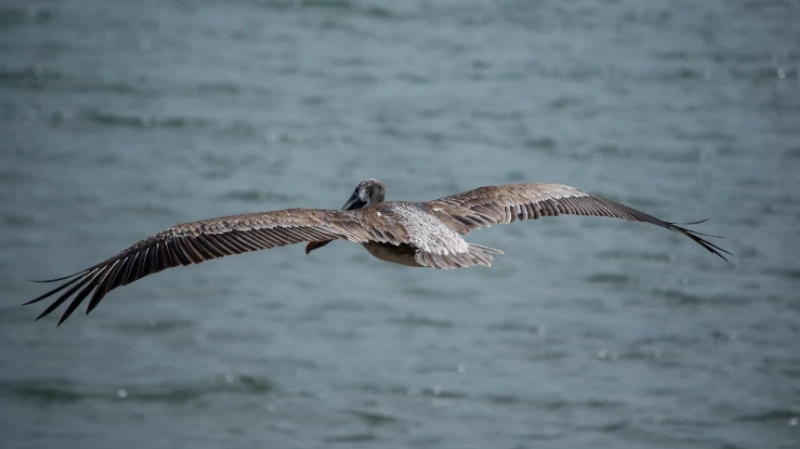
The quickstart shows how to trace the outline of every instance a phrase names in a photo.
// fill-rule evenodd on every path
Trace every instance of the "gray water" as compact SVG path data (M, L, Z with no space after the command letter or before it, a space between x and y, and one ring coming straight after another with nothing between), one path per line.
M320 447L441 448L800 448L800 231L800 10L794 1L471 1L52 1L6 0L0 5L0 442L2 448L316 448ZM339 208L365 176L387 181L389 199L429 200L483 185L533 181L566 183L677 222L712 218L695 229L727 237L719 243L735 255L728 264L685 238L648 225L588 217L562 217L495 227L468 236L471 241L507 250L493 266L440 272L380 263L355 244L335 243L306 257L300 245L249 254L160 274L112 292L91 315L77 314L57 329L58 314L33 322L45 305L18 307L46 289L25 281L69 274L109 257L133 242L177 223L229 214L295 207Z

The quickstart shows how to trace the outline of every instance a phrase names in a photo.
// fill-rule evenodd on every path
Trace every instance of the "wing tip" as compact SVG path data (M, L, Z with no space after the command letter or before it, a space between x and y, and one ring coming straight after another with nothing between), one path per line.
M101 266L107 262L103 262L82 270L69 275L57 278L40 280L34 279L23 279L29 282L38 283L50 283L62 281L71 279L79 276L84 275L93 270Z
M688 225L692 225L701 224L706 222L710 220L710 218L707 218L696 221L680 223L671 223L669 224L685 226Z
M729 259L723 255L723 253L732 256L734 254L703 238L701 236L706 237L723 239L725 237L707 234L685 228L682 227L675 223L668 223L673 230L685 235L703 247L703 248L727 262L730 263ZM708 221L708 219L689 223L681 223L688 225L702 223Z
M65 314L61 317L56 325L56 327L60 327L63 322L68 318L70 314L65 313Z

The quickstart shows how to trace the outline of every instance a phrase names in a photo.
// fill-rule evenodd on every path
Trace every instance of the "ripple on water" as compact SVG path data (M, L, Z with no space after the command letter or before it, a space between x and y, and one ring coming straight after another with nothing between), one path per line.
M793 148L787 150L783 152L783 156L788 159L800 159L800 148Z
M570 96L561 96L552 101L547 105L549 109L555 110L559 110L567 108L571 108L579 106L585 102L586 100L578 97Z
M800 269L784 268L773 268L767 269L761 271L762 273L792 281L800 280Z
M0 85L22 89L36 89L40 88L48 83L59 81L69 78L69 76L58 70L52 69L46 69L38 65L19 69L10 69L0 70Z
M378 439L374 434L370 433L354 433L350 434L325 438L324 442L331 443L362 443L374 441Z
M53 68L38 65L24 68L0 70L0 86L8 87L17 90L24 90L36 92L60 92L72 94L79 93L95 93L125 95L139 98L154 97L160 94L158 90L137 80L128 80L124 79L114 80L82 75L78 76L72 73ZM50 45L62 52L68 52L68 48L62 48L65 44L54 43ZM53 117L55 122L61 121L65 117L57 115Z
M794 409L769 409L771 410L766 410L760 413L739 415L733 419L739 422L773 422L788 423L793 420L797 420L800 415L800 410Z
M236 97L246 95L249 97L271 97L274 93L269 89L263 86L245 84L240 82L235 83L227 81L213 81L191 85L182 89L182 93L188 95L204 96L213 95L222 95L230 97Z
M537 151L547 154L553 155L557 154L559 148L556 140L550 137L535 137L524 140L523 147L530 150Z
M345 412L357 417L364 421L367 424L371 426L379 426L385 424L397 422L397 419L389 414L384 412L384 413L372 411L358 410L349 410Z
M381 385L369 383L363 383L359 384L349 385L346 388L374 394L380 394L392 396L453 399L465 399L470 397L465 393L451 389L445 389L439 386L427 387L410 386L388 385Z
M525 322L510 322L494 323L489 325L488 329L492 331L515 332L520 332L538 335L544 335L546 332L546 327L543 325L532 324Z
M112 328L116 331L133 335L147 335L157 333L166 333L176 331L182 331L195 326L195 322L191 320L173 319L158 319L160 320L136 321L124 322L120 324L115 324Z
M654 295L665 300L667 304L677 306L745 306L751 303L753 298L749 295L722 294L705 296L691 293L685 290L671 289L656 289L652 291Z
M442 329L447 329L453 327L454 323L450 320L440 319L414 314L409 314L402 317L390 319L389 322L395 324L407 327L415 328L424 327L430 327Z
M9 211L4 212L0 213L0 226L8 228L23 228L36 225L36 218L32 216L16 214Z
M674 289L656 289L653 293L657 296L666 300L670 305L681 306L690 306L699 305L705 303L705 298L682 290Z
M45 6L25 7L5 6L0 8L0 29L16 27L22 26L30 24L37 25L45 25L52 21L57 15L55 10Z
M88 400L102 400L109 401L123 399L128 401L178 403L189 402L209 395L224 394L267 395L276 391L273 383L265 378L242 375L238 376L227 375L192 383L173 383L157 385L124 387L100 385L96 383L83 383L61 379L49 380L21 380L0 382L0 394L13 397L23 401L43 403L74 402Z
M153 128L176 129L199 129L210 128L214 126L215 122L204 118L196 117L160 117L148 115L143 115L139 116L105 112L97 109L88 109L82 112L83 118L97 124L109 127L125 127L137 129L149 129Z
M223 193L218 198L223 201L233 200L248 203L255 203L262 204L267 201L279 203L284 203L289 204L299 199L299 198L286 193L274 192L252 189L241 189L239 190L230 190Z
M602 284L606 284L618 286L622 286L630 283L635 280L632 276L622 273L597 273L585 277L584 280L589 283Z

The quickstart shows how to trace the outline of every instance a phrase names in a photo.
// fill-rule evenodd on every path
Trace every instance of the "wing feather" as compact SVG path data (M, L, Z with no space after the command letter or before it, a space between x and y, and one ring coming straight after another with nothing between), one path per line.
M610 217L653 224L684 235L696 242L712 253L727 261L723 254L732 254L700 236L717 237L693 231L673 223L664 221L620 203L567 186L557 184L531 183L500 186L487 186L428 202L426 206L455 230L463 234L491 224L504 224L519 220L537 219L542 217L566 214Z
M311 240L347 240L364 243L370 240L387 243L400 244L407 236L397 223L381 222L380 216L374 216L372 221L366 220L363 213L368 209L342 211L307 209L288 209L279 211L231 216L177 225L134 244L109 259L70 276L38 282L66 282L24 304L32 304L60 294L39 316L37 320L49 314L75 295L59 321L59 325L70 316L85 299L91 295L86 313L92 311L110 291L166 269L200 263L226 256L264 249L268 249ZM385 232L380 232L377 227L383 228Z

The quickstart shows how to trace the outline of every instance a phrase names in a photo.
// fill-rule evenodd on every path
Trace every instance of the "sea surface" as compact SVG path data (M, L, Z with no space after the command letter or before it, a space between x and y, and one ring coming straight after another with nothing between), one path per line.
M585 1L151 0L3 0L0 11L0 448L55 448L529 448L799 448L800 436L800 7L796 1ZM563 183L615 199L672 222L711 219L693 229L726 237L716 243L735 254L727 264L684 237L649 225L589 217L561 217L495 227L468 235L475 242L506 250L493 266L445 271L416 269L379 262L355 244L336 242L306 257L300 244L163 272L112 292L89 317L78 313L57 328L58 313L33 322L48 303L19 307L48 288L25 281L74 273L176 223L230 214L296 207L340 208L358 181L370 176L388 182L388 199L429 200L484 185L537 181Z

